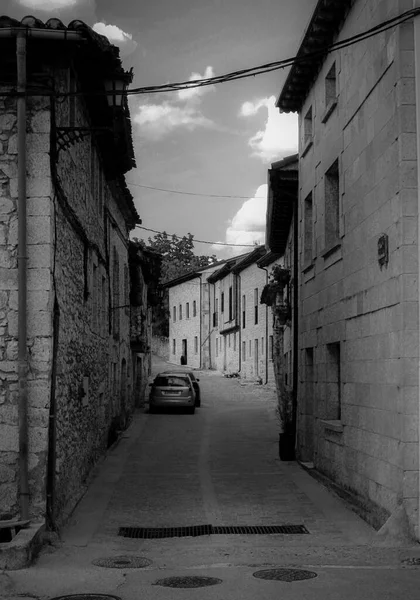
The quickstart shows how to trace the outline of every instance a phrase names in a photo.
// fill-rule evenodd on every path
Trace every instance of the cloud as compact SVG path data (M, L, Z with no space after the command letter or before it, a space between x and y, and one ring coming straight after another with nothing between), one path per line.
M263 184L258 187L253 197L245 201L241 207L231 220L226 231L225 239L225 243L232 244L264 244L265 240L266 215L267 199L267 184ZM247 247L242 248L232 247L221 250L220 246L215 245L211 248L220 255L223 251L224 256L230 255L234 255L247 250Z
M115 25L108 25L102 22L98 22L93 25L93 30L102 35L106 36L111 43L119 47L121 52L121 56L126 56L132 53L137 48L137 43L132 39L132 35L124 31Z
M253 149L253 155L257 156L265 162L270 162L274 160L279 160L290 154L297 152L298 144L298 120L296 114L290 114L280 113L275 104L275 96L261 99L253 103L249 102L243 103L240 112L241 117L250 117L255 115L262 109L267 109L267 117L264 128L251 137L248 142L249 146Z
M190 100L194 98L198 98L206 93L215 89L215 86L211 85L212 86L206 86L188 89L178 91L178 98L181 100ZM188 81L207 79L214 77L214 72L212 66L207 66L203 76L198 73L192 73Z
M152 103L145 101L139 103L133 112L132 121L141 128L141 134L154 141L158 140L175 130L183 128L191 131L197 128L213 128L217 126L212 120L204 116L200 109L200 105L203 95L212 90L213 86L196 88L188 90L181 90L174 94L171 100L166 100L158 104ZM214 76L212 66L208 66L203 76L198 73L191 73L190 80L206 78Z

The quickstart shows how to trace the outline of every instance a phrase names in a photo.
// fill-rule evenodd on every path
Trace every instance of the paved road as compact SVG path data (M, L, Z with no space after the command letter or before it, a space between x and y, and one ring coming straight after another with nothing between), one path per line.
M11 598L23 593L42 598L79 593L113 593L123 599L188 597L195 598L312 598L393 598L419 597L420 571L418 567L402 567L402 559L420 556L418 547L380 546L374 531L295 463L281 463L278 457L278 430L275 415L275 395L263 386L241 385L238 380L224 378L218 373L199 373L203 405L192 415L177 413L148 414L147 408L137 413L131 426L97 469L96 475L62 535L62 543L52 552L44 552L33 569L10 573L0 581L0 596ZM310 533L305 535L218 535L150 540L135 540L118 536L119 527L128 526L153 527L183 527L203 524L222 525L269 525L304 524ZM252 577L255 570L272 566L288 566L311 569L319 576L310 580L291 583L262 581ZM156 580L169 575L209 575L221 578L221 585L193 590L173 590L153 585ZM105 569L91 564L94 559L121 555L148 557L152 564L145 569ZM155 360L154 371L167 368L167 364Z

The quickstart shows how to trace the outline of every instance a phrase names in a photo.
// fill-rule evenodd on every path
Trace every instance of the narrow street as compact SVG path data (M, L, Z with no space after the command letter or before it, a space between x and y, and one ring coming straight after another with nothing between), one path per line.
M315 600L329 598L418 598L420 568L404 564L404 560L420 557L419 547L394 547L378 538L375 531L296 463L281 463L278 457L278 437L274 392L256 385L241 385L238 380L225 378L218 372L199 372L203 402L194 415L166 412L150 415L146 408L138 411L132 424L98 467L86 494L76 509L55 548L46 548L32 568L0 575L0 597L12 600L24 594L30 597L47 599L66 594L114 594L124 600L167 598L308 598ZM309 533L261 535L222 534L158 539L132 539L118 535L120 527L185 527L208 525L217 526L253 526L304 525ZM203 576L220 578L219 585L191 590L176 590L153 584L158 580L172 576ZM307 569L317 574L313 579L292 582L260 580L252 575L257 571L276 567ZM144 557L151 562L143 568L120 568L134 557ZM96 559L120 559L119 568L106 568L92 564ZM154 372L169 367L158 359L154 365Z

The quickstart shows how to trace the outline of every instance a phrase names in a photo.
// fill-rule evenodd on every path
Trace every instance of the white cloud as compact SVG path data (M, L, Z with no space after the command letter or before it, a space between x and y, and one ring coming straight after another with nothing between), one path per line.
M264 128L249 139L248 143L253 150L254 155L260 157L263 161L268 162L275 160L279 160L290 154L297 152L298 142L298 120L296 114L292 114L280 113L275 104L275 96L258 100L257 102L246 102L242 105L239 116L248 117L255 115L263 108L267 109L267 118Z
M120 49L122 56L126 56L134 51L138 44L132 39L132 35L125 32L121 29L115 25L108 25L102 22L98 22L93 25L93 30L102 35L106 36L111 43L117 45Z
M258 187L253 197L245 201L242 206L234 216L230 222L226 232L225 242L229 244L242 244L246 245L253 244L264 244L265 240L266 213L267 201L267 184L263 184ZM220 255L222 251L225 256L229 254L234 255L247 250L247 248L233 248L222 250L220 246L215 245L211 248Z
M181 100L190 100L196 98L205 94L206 93L215 89L215 86L211 85L212 86L206 86L200 87L181 90L178 93L178 98ZM206 79L214 77L214 72L212 66L207 66L203 76L198 73L192 73L189 79L189 81Z
M194 88L190 90L181 90L173 95L172 99L163 101L159 104L149 103L146 100L138 104L136 109L134 109L132 118L133 122L140 126L142 134L153 140L158 140L173 131L177 129L183 128L191 131L197 128L211 128L216 127L215 123L210 119L204 116L201 111L199 106L205 93L211 90L213 86L199 88ZM197 73L192 73L189 80L213 77L213 72L212 67L208 65L203 76Z
M177 106L168 102L160 104L143 104L138 107L138 111L133 118L134 122L141 126L141 131L153 139L159 139L174 129L181 127L185 127L190 130L200 127L212 127L212 121L203 116L199 111L192 107L186 106Z
M82 0L18 0L19 4L28 8L41 10L45 12L71 8L77 6L75 5L82 4Z

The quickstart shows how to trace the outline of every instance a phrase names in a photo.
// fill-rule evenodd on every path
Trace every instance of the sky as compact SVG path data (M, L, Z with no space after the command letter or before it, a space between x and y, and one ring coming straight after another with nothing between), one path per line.
M280 70L247 79L200 88L152 95L131 96L129 101L137 168L127 173L126 178L144 227L182 236L192 232L196 240L234 244L264 243L267 191L267 172L271 163L297 152L297 115L280 113L275 104L288 72ZM18 19L31 13L44 21L51 17L58 17L67 25L73 19L81 19L119 47L124 68L134 70L133 88L215 76L294 56L316 4L316 0L178 0L0 0L0 13ZM224 246L195 242L195 254L214 254L221 260L248 250L246 246ZM132 235L146 240L155 234L137 228ZM151 187L189 193L185 194L147 189ZM226 198L210 197L203 194L234 197Z

